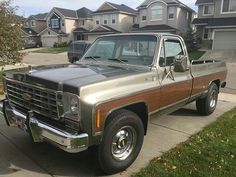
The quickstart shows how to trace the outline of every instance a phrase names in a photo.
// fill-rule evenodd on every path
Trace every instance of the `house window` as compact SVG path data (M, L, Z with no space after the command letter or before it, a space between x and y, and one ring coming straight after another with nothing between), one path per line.
M171 7L169 8L168 19L174 19L175 9L175 7Z
M110 17L112 17L112 24L115 24L116 22L116 14L114 14Z
M105 15L103 17L103 23L104 25L108 24L108 17L109 16Z
M203 34L203 39L207 40L208 38L209 40L209 29L206 29L205 27Z
M222 0L222 12L225 13L236 13L236 0Z
M162 20L163 16L163 7L159 5L152 7L151 10L151 20Z
M99 16L95 16L95 24L98 25L100 24Z
M35 27L36 25L36 21L35 20L31 20L31 27Z
M51 19L51 27L54 28L59 28L59 19Z
M213 15L214 13L214 5L204 5L203 8L203 15Z
M147 19L147 17L146 16L142 16L142 21L146 21Z
M81 25L84 26L85 24L85 20L82 20L82 21Z
M66 25L65 24L64 20L62 20L62 26Z
M29 27L29 22L25 22L25 27Z

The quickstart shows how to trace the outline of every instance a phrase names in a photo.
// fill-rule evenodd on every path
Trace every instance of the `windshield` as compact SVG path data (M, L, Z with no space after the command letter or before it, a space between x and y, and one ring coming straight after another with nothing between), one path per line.
M157 37L156 37L152 35L132 35L130 36L113 36L103 37L97 40L96 41L89 49L83 57L83 60L87 60L104 61L116 62L128 64L148 66L152 64L155 52L157 41Z

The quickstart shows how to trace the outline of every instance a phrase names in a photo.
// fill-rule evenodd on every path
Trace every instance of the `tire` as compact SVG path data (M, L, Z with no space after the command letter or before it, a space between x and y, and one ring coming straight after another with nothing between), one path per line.
M109 116L109 121L106 125L101 143L99 146L98 157L101 169L107 174L112 174L120 172L125 170L134 162L138 155L141 149L143 144L144 134L144 129L143 124L141 120L135 113L125 110L120 110L113 113Z
M213 82L210 86L207 94L206 97L198 99L196 102L196 106L199 113L204 116L207 116L211 114L215 111L217 105L218 99L219 90L218 86L214 83Z

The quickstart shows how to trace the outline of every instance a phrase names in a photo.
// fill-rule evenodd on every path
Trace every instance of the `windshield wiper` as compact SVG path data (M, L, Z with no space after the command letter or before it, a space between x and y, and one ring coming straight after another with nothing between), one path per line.
M89 57L85 57L85 59L93 59L94 61L98 61L96 59L102 58L99 56L87 56Z
M116 61L121 63L125 63L125 64L129 61L117 58L112 58L107 60Z

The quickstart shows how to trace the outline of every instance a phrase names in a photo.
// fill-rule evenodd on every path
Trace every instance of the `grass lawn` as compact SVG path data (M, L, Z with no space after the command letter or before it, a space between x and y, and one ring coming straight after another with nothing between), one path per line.
M190 52L189 54L189 58L192 60L197 60L202 57L205 53L205 51L193 51L195 52Z
M191 176L198 177L232 177L236 175L236 108L222 116L214 123L205 128L204 130L196 135L192 136L188 141L179 145L175 148L164 154L163 156L153 159L147 167L143 169L139 173L134 176L139 177L153 177L157 176L162 177L187 177Z
M36 53L43 53L56 54L60 53L67 52L68 48L69 47L62 47L60 48L45 48L34 51L31 52Z

